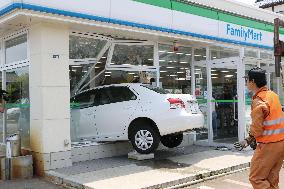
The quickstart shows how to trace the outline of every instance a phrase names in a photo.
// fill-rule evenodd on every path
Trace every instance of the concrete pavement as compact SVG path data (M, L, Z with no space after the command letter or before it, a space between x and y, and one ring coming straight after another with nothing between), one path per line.
M51 183L39 178L34 178L32 179L15 180L7 181L0 181L0 189L64 189L64 187L56 185L52 183Z
M246 170L236 173L227 175L223 177L215 178L217 179L210 180L200 183L186 187L183 187L183 189L228 189L241 189L239 188L246 189L252 189L252 187L248 179L249 171L250 170ZM280 188L278 189L284 189L284 169L282 169L280 173Z
M245 151L241 152L233 150L225 151L215 150L215 148L202 147L198 146L189 146L189 147L160 151L155 154L155 159L151 160L140 161L127 159L125 156L112 158L107 158L84 162L75 163L72 167L50 171L47 172L47 177L57 183L69 186L86 188L91 189L103 189L122 188L126 189L145 188L165 188L192 181L221 174L248 167L253 151Z

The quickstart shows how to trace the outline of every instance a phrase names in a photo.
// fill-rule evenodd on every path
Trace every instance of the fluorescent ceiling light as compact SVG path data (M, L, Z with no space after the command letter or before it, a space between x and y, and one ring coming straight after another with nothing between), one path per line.
M180 74L182 73L186 73L184 72L176 72Z
M110 75L105 75L105 77L110 77Z
M176 67L174 67L167 67L165 68L172 69Z
M103 62L98 61L97 63L99 64Z
M153 59L148 59L149 61L153 61Z
M191 56L191 54L186 54L186 56Z
M211 72L216 71L218 70L213 70L212 68Z
M185 80L185 78L176 78L176 80Z
M111 74L113 72L104 72L107 74Z
M199 55L197 54L193 56L198 57L202 56L203 55Z
M182 62L179 63L184 64L188 63L189 62L182 61Z
M168 51L170 52L166 52L169 54L173 54L175 52Z
M183 69L188 70L190 68L185 68Z
M212 79L217 79L219 77L212 77Z
M95 69L101 68L99 67L95 67Z
M195 69L195 71L200 71L202 69Z
M201 80L204 78L199 78Z
M224 70L220 72L227 73L230 71Z
M165 62L167 60L159 60L159 62Z
M166 71L159 71L162 73L168 72Z
M229 78L235 76L233 75L227 75L224 77Z
M110 63L112 65L116 63Z
M101 57L105 59L107 57Z
M219 74L210 74L213 76L217 76Z
M214 59L218 58L214 56L215 57L211 57Z
M161 53L167 52L165 51L158 51Z
M183 53L175 53L179 55L185 54Z
M178 75L168 75L172 77L176 77Z
M134 75L136 73L127 73L130 75Z

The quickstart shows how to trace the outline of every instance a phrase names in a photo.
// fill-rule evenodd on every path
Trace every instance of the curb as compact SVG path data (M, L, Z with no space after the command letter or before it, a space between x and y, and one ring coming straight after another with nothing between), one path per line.
M247 168L238 169L234 171L223 173L219 175L216 175L212 176L197 180L195 180L185 183L169 187L165 188L168 189L177 189L182 188L193 185L209 180L211 180L221 177L232 174L239 172L245 171L245 170L249 169L249 167L245 167Z
M188 185L186 186L193 185L189 183L196 183L201 182L207 179L212 178L212 179L217 177L227 175L232 173L241 171L250 167L250 162L247 163L241 164L234 166L222 169L211 171L201 173L185 178L161 184L155 185L148 187L142 188L144 189L148 189L167 188L172 189L176 188L180 188L183 185Z
M143 188L141 189L155 189L160 188L175 189L193 185L206 180L210 180L219 177L238 172L240 172L249 168L250 166L250 162L242 164L241 164L217 170L211 171L204 171L193 176L187 177L185 178L159 184ZM55 184L71 189L91 189L88 187L71 180L64 175L56 173L52 171L48 171L45 175L45 179Z

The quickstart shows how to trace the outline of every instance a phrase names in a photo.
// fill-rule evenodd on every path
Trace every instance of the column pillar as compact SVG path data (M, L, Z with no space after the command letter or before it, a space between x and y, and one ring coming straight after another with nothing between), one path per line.
M69 67L69 31L67 26L57 24L39 23L30 27L29 34L30 62L30 101L31 105L30 110L30 137L31 148L34 159L35 173L38 175L44 175L44 171L58 168L67 167L72 165L71 156L70 125L70 106L69 102L70 96Z

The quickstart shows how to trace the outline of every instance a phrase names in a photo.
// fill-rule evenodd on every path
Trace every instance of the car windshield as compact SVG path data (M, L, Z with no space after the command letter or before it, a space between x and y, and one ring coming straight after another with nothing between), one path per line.
M155 87L150 85L142 85L143 87L147 87L146 88L151 90L157 93L162 94L168 94L170 93L166 90L162 88Z

